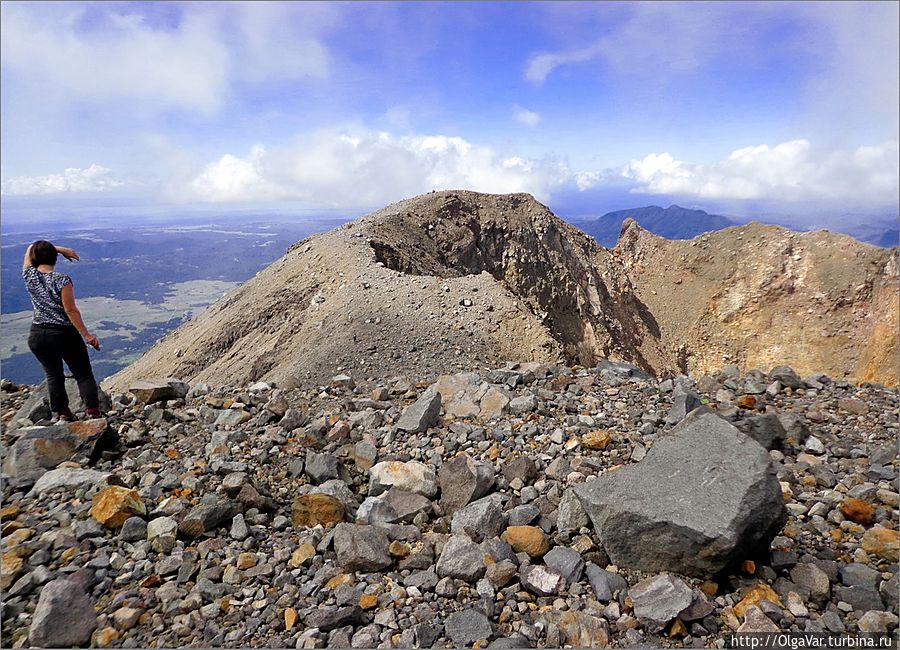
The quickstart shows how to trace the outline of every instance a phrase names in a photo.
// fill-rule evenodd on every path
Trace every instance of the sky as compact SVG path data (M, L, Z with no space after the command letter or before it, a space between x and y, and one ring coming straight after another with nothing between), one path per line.
M809 219L897 213L900 170L900 55L897 2L715 2L465 3L22 2L0 4L0 189L3 199L40 205L119 200L143 205L280 206L360 212L437 188L531 193L559 213L582 214L671 202L733 214L763 211Z

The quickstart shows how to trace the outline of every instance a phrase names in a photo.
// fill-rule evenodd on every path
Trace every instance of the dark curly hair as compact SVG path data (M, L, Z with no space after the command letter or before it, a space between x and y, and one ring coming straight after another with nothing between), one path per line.
M54 266L57 262L58 256L58 252L56 248L51 242L43 240L38 240L32 244L32 254L33 264L35 267L43 264Z

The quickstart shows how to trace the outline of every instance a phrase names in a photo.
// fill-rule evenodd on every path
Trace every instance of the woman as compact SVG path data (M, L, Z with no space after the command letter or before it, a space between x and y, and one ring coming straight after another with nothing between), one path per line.
M57 247L48 241L40 240L30 245L26 251L23 264L23 277L33 305L33 321L28 342L29 348L42 365L46 376L51 410L62 420L75 420L69 406L63 367L63 360L74 375L88 417L100 417L98 390L92 370L85 342L99 351L101 342L86 328L75 302L71 277L54 270L59 253L72 262L80 258L71 248Z

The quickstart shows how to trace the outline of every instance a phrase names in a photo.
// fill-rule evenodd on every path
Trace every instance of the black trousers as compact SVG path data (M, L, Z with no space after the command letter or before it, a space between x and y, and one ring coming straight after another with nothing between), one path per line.
M64 361L77 382L80 395L86 409L99 408L98 388L94 377L85 343L74 326L68 325L34 324L33 322L28 341L29 348L42 365L47 379L50 407L53 412L59 413L68 409L69 400L65 388Z

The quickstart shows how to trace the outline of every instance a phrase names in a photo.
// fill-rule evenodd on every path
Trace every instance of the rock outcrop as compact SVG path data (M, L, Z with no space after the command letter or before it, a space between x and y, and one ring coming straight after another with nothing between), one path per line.
M656 317L662 339L682 369L696 375L712 372L728 362L744 368L771 368L786 362L803 377L819 371L834 377L898 386L900 326L900 279L898 275L898 250L870 246L843 234L826 231L800 232L754 222L702 235L692 240L669 240L656 236L628 219L613 253L624 265L641 303Z

